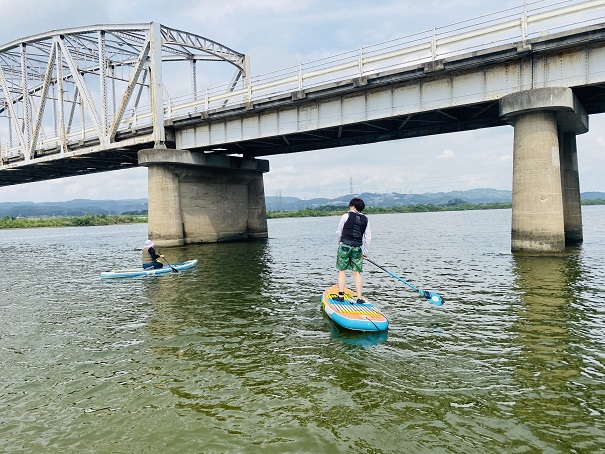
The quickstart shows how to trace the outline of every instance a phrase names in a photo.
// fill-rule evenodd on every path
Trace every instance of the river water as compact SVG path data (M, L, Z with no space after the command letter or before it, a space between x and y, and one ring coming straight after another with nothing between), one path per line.
M154 277L101 281L99 272L137 264L148 226L138 225L0 231L0 253L4 266L0 288L0 452L53 453L80 452L142 453L475 453L502 452L591 453L605 451L605 206L583 206L585 244L564 254L538 257L510 254L510 210L378 215L370 216L374 239L370 258L421 289L438 291L447 302L438 308L376 266L364 265L365 293L390 319L389 333L380 336L343 334L331 326L319 310L322 290L335 282L336 217L270 220L268 241L191 245L163 250L169 262L198 258L196 269Z

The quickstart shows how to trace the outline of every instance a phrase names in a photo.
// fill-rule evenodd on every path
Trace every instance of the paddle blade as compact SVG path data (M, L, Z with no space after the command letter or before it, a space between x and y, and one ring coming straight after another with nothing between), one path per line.
M438 293L430 291L420 290L419 293L433 304L437 306L439 306L443 305L444 301L443 299Z

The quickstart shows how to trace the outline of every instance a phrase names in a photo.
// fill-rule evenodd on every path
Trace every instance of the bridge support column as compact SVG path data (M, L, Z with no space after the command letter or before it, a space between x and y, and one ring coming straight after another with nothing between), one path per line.
M499 104L502 118L514 126L512 219L511 234L511 248L513 252L562 252L567 244L582 242L580 198L575 135L588 131L588 116L569 88L555 87L525 91L504 96Z
M561 251L565 248L564 225L559 158L559 150L556 119L553 112L544 111L519 115L515 121L513 163L512 228L511 235L513 251Z
M158 245L167 246L184 245L183 224L180 203L178 175L174 173L164 165L153 164L148 166L148 225L149 237L153 239Z
M143 150L139 151L139 163L149 168L149 210L148 227L149 237L159 246L171 246L192 243L213 242L254 238L264 238L268 236L263 178L262 174L269 170L268 161L161 148Z

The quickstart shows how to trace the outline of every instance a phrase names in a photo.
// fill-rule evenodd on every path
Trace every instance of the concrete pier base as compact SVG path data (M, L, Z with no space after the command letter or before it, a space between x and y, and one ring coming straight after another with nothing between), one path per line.
M180 150L155 148L139 151L139 164L149 167L148 198L149 202L148 229L149 237L159 246L172 246L193 243L213 242L255 238L264 238L268 236L263 178L262 174L269 170L268 161L227 156L206 154Z
M148 222L149 238L153 238L154 242L159 246L175 246L184 244L183 225L181 210L179 188L179 180L178 175L165 166L156 164L148 166Z
M567 244L576 244L582 241L582 226L577 158L575 135L588 132L588 116L570 88L555 87L524 91L502 97L500 104L500 112L503 119L514 126L512 218L511 233L511 251L516 252L562 252Z

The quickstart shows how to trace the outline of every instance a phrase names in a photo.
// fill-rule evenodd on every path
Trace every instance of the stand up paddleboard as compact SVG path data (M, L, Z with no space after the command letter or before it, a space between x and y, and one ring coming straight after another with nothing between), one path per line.
M194 267L198 263L197 259L187 261L174 263L170 265L165 265L161 268L156 269L152 268L148 269L138 268L115 270L100 273L101 278L107 279L108 278L115 278L134 277L143 276L158 275L176 272Z
M344 302L339 302L333 299L338 296L338 286L335 285L326 289L323 294L322 301L322 307L327 316L337 325L343 328L355 331L384 331L388 329L388 320L383 313L365 299L366 304L357 304L357 299L354 291L348 288L345 289Z

